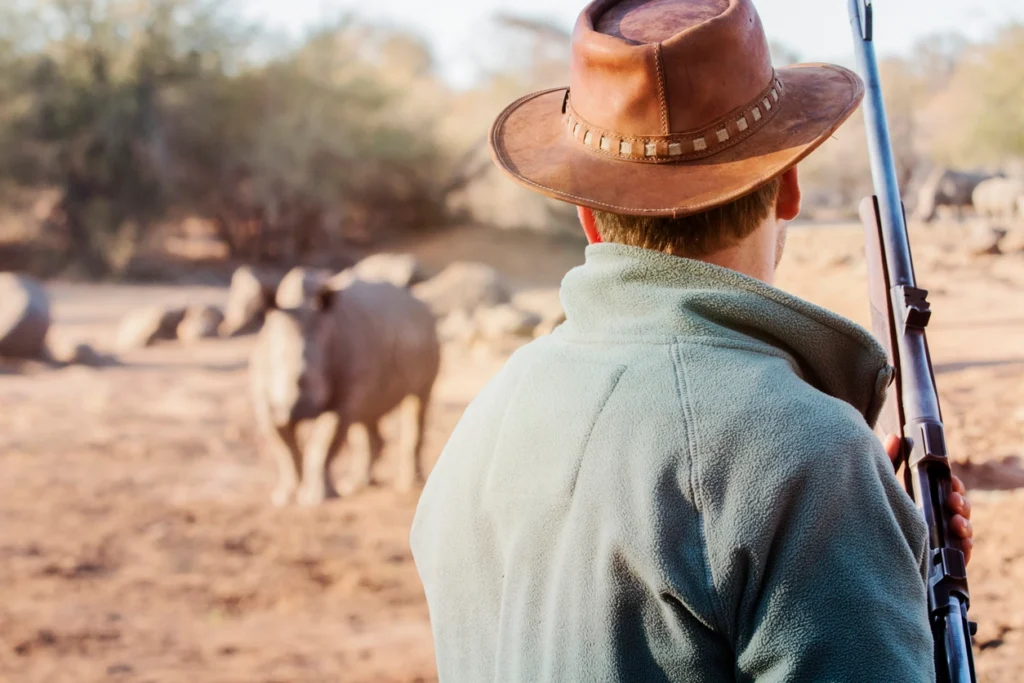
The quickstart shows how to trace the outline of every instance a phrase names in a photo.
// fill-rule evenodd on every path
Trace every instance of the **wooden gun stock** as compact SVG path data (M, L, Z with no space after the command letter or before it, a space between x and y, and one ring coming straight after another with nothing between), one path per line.
M859 212L864 230L871 324L874 335L884 348L893 367L899 367L898 348L890 292L891 288L882 239L881 226L876 197L871 196L861 201ZM902 436L905 421L900 393L901 379L898 374L887 390L887 400L878 421L878 426L883 436L893 434ZM905 459L906 453L901 451L899 463Z

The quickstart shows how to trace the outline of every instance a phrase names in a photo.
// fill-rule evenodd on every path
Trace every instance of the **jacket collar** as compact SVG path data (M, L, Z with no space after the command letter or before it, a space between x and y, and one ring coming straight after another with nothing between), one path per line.
M865 330L851 321L742 274L710 264L640 248L608 243L588 246L585 264L569 272L563 282L561 295L568 319L559 336L605 342L688 338L699 343L715 343L785 356L804 380L826 393L852 405L874 426L894 373L880 344Z

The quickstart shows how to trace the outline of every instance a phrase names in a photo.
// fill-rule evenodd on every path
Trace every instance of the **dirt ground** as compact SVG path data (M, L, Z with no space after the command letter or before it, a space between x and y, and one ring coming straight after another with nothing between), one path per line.
M187 347L169 344L125 355L120 366L103 369L28 367L0 379L0 681L43 683L107 681L227 683L404 682L436 680L427 612L406 539L417 495L399 495L384 487L316 509L274 509L269 503L275 468L257 449L246 391L246 360L252 339L207 342ZM1024 256L968 256L963 228L916 229L913 237L920 284L932 290L934 314L931 343L953 455L972 492L977 545L971 569L972 617L980 623L976 652L980 681L1007 683L1024 680L1024 539L1019 532L1024 510ZM864 267L857 228L794 229L779 285L863 323L867 322ZM108 345L118 319L129 309L148 303L223 302L226 292L217 288L77 285L57 282L49 285L55 304L55 334ZM450 249L440 238L411 245L429 262L470 255L501 264L520 285L555 285L563 272L581 259L577 246L502 242L476 235ZM503 363L503 352L448 348L429 422L427 459L435 459L467 403ZM392 459L387 451L380 467L386 483ZM344 457L334 475L345 478Z

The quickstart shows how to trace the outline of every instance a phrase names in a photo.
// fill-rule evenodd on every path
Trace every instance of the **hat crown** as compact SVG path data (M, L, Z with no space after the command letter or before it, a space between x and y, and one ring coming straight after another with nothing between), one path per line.
M574 112L589 125L625 137L667 136L702 130L759 101L774 80L769 48L760 19L750 0L596 0L581 13L574 30L569 92Z

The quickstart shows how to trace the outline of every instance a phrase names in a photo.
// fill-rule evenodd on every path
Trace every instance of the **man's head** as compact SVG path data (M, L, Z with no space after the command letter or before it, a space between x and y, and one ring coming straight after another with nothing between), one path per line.
M851 115L863 96L863 86L856 74L837 66L813 64L774 68L761 22L751 0L595 0L581 13L573 35L570 87L527 95L509 106L496 120L489 136L494 159L500 168L528 188L581 207L581 220L607 239L709 260L745 261L738 254L754 244L761 255L771 246L771 267L755 269L770 278L785 223L800 210L795 165L825 141Z

